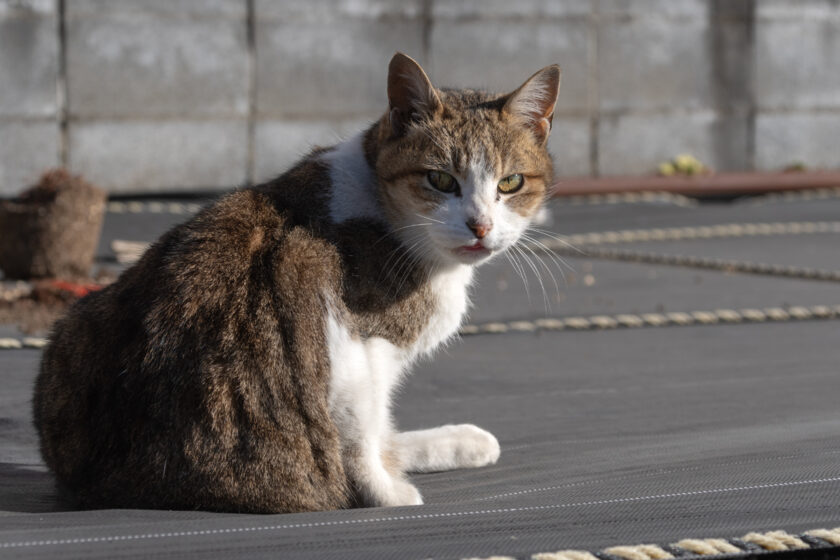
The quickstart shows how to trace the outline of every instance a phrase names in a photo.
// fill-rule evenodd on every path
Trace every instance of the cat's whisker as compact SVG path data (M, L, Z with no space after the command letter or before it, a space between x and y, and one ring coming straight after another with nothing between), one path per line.
M420 213L414 213L419 217L440 224L444 224L445 226L445 222L435 219ZM429 225L431 224L426 224Z
M558 267L561 273L563 272L562 267L564 266L572 272L575 272L574 267L544 243L538 238L529 235L526 233L520 237L531 245L533 250L546 254Z
M546 271L552 280L555 286L556 295L559 299L561 291L560 290L559 285L550 267L546 264L545 260L539 257L530 247L526 245L525 248L534 255L534 256L540 264ZM558 267L558 271L559 269L565 285L565 277L562 270Z
M551 251L544 247L544 254L547 255L551 262L557 269L561 276L561 279L564 286L568 286L568 282L563 268L563 264L573 272L575 272L573 268L561 258L557 256ZM554 278L553 274L546 264L543 258L538 260L546 267L550 275ZM529 239L525 236L522 237L530 243L539 244L539 241ZM555 279L556 290L557 296L560 297L560 291ZM529 251L530 251L537 256L533 248L526 245ZM539 245L537 245L538 249L539 251Z
M401 243L391 251L381 269L379 275L379 280L382 280L386 274L393 271L407 255L407 251L404 245ZM413 233L406 242L414 242L415 246L422 238L422 232L411 232ZM396 260L390 268L389 265L396 256Z
M423 239L417 239L407 250L406 248L403 258L399 260L402 262L394 274L395 278L400 279L399 284L391 297L398 297L403 286L408 277L411 273L419 257L413 253L413 249L422 243Z
M372 247L376 246L379 243L388 237L395 234L399 231L414 227L427 226L431 226L435 224L429 223L418 223L416 224L410 224L387 232L375 242L373 243Z
M542 278L539 270L528 255L523 251L521 247L515 246L514 247L524 259L527 264L534 274L540 286L542 293L547 313L548 311L548 298Z
M536 246L536 249L544 252L557 268L565 284L567 285L565 274L563 270L563 265L572 272L576 272L573 266L572 266L564 259L558 255L538 239L523 236L528 242Z
M398 287L397 288L395 295L396 296L400 294L403 286L407 280L414 270L415 267L420 261L425 252L426 251L422 251L416 254L412 253L411 257ZM417 245L419 242L412 246L412 251ZM425 249L421 244L420 250Z
M522 271L519 264L515 260L515 254L511 252L507 251L504 254L510 263L517 275L523 282L527 299L530 304L530 295L527 281L524 274L524 271Z
M568 239L562 236L559 236L553 232L531 226L528 229L546 237L548 237L558 242L585 257L586 252L572 244Z
M400 264L409 254L410 249L406 249L406 243L412 243L412 247L418 244L420 240L420 235L412 235L403 243L401 243L391 252L399 256L393 264L390 270L396 269ZM383 270L388 270L389 259L383 267Z
M529 228L524 235L531 242L538 246L539 250L544 251L549 253L561 261L570 271L574 272L576 270L555 251L544 243L542 239L527 235L529 231L533 231L543 236L557 240L577 252L582 256L586 256L586 252L576 247L564 239L556 236L547 231L534 228Z
M540 266L545 269L554 283L558 297L560 293L559 286L551 270L545 262L527 245L523 245L522 248L528 251L534 258ZM541 273L538 272L539 269L535 264L534 269L540 284L543 294L545 309L547 314L550 310L550 299L548 295L543 282Z

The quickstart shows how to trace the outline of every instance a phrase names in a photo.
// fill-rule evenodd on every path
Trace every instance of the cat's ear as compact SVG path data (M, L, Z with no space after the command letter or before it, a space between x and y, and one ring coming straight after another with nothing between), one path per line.
M443 108L440 100L428 77L418 63L411 58L401 53L396 53L389 63L388 86L389 112L392 131L395 136L401 136L409 123L436 112Z
M551 127L552 119L560 85L561 71L559 65L550 65L538 71L514 92L510 94L504 106L503 110L514 117L532 130L538 141L543 143L547 140Z

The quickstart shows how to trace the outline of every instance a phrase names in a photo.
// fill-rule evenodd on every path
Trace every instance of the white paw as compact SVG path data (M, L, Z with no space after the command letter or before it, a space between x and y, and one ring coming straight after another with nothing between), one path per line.
M410 483L404 480L394 479L390 489L381 497L379 506L390 507L402 506L423 505L422 497L418 489Z
M402 464L410 472L431 472L444 471L461 468L472 468L485 466L496 462L500 454L500 448L497 440L491 433L470 424L447 425L436 428L398 433L393 439Z
M453 463L456 468L471 468L480 467L496 463L500 455L500 447L496 438L489 432L471 424L461 424L463 425L445 426L441 428L448 428L452 433L447 439L452 441L453 449Z

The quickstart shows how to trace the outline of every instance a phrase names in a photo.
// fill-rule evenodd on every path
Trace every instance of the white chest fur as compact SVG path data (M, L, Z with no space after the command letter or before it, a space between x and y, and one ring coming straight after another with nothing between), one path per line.
M400 447L394 448L396 442L390 412L393 391L407 366L417 357L431 353L456 333L468 306L467 291L472 275L472 267L461 266L437 275L430 282L436 299L435 310L418 337L408 348L398 346L383 338L375 337L364 339L355 336L331 309L328 313L326 335L331 368L328 406L345 450L345 469L360 491L363 502L373 505L406 505L423 503L416 488L385 468L383 458L390 453L401 464L414 456ZM499 456L497 443L495 455Z
M412 347L410 359L432 353L442 344L448 341L457 331L469 306L469 296L468 291L473 275L473 267L465 265L458 265L446 271L435 274L431 280L431 290L437 300L436 310Z
M354 410L366 402L375 407L387 406L392 390L409 364L417 358L430 354L455 335L468 308L468 287L474 273L471 266L460 266L436 275L431 281L431 288L437 300L436 310L412 345L406 348L396 346L383 338L375 337L362 340L352 335L350 331L332 311L327 316L327 342L331 365L330 408L334 413L344 410L358 418L360 413ZM371 417L366 413L360 415Z

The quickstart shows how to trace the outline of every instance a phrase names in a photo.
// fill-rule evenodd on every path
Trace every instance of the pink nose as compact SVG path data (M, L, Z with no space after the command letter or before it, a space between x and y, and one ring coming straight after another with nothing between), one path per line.
M478 239L482 239L490 232L492 228L492 224L488 222L486 223L482 223L475 219L469 219L466 223L467 227L471 230Z

